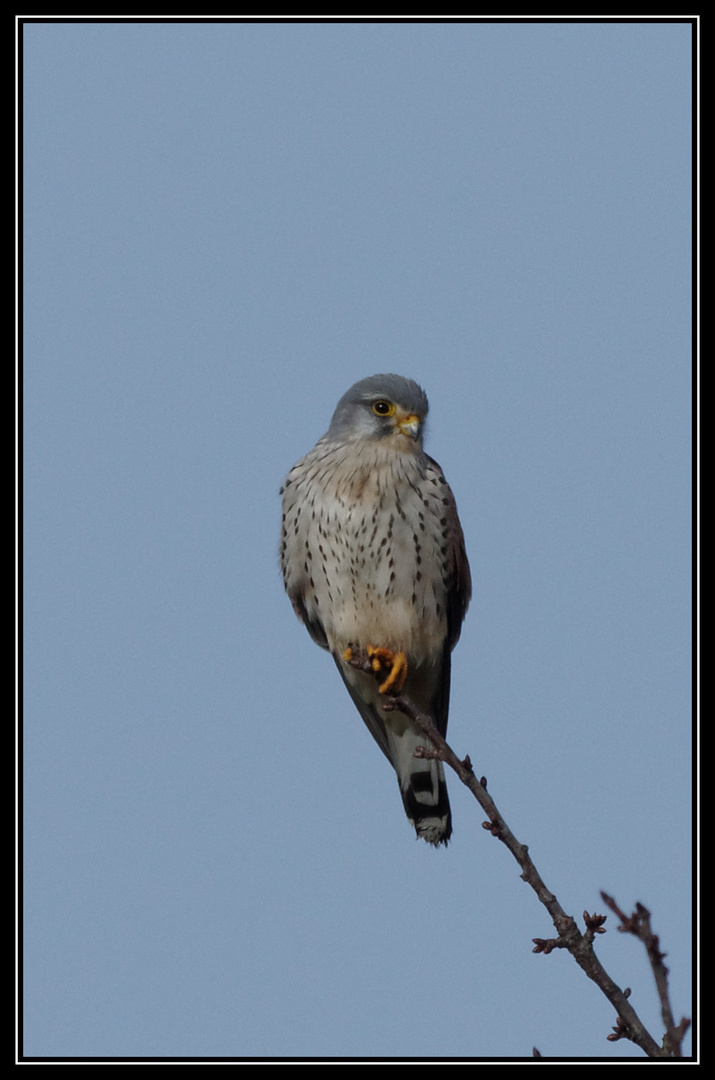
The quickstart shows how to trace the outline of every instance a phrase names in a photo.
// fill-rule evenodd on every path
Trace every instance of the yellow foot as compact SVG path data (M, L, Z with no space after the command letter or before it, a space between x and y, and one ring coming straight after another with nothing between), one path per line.
M379 673L386 669L390 672L385 680L379 687L379 692L383 694L390 693L395 695L400 694L404 686L408 672L407 656L402 652L394 652L385 648L368 645L367 652L374 672Z

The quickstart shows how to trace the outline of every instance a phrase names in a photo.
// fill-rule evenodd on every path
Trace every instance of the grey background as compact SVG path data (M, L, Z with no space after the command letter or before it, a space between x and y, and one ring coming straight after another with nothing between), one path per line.
M690 26L684 23L102 23L24 25L25 405L25 1053L38 1055L281 1056L529 1056L535 1043L544 1055L642 1056L632 1045L606 1042L614 1012L566 954L532 955L532 938L554 930L505 849L481 829L482 812L455 779L450 784L456 832L446 852L414 841L394 781L331 666L294 618L278 575L279 487L286 472L325 430L337 399L356 378L387 370L417 378L431 398L428 444L457 495L475 580L475 596L454 661L450 742L488 777L491 793L568 912L604 910L598 890L648 905L667 954L676 1017L689 1012L690 884ZM659 1005L642 948L609 920L597 952L659 1038Z

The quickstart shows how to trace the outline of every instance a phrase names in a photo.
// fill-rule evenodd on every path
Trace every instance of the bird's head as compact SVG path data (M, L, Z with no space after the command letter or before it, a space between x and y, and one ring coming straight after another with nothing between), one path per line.
M404 447L421 447L424 425L428 410L428 401L424 392L414 380L393 374L383 374L369 377L353 385L340 399L333 415L327 437L337 441L369 440L374 441L386 439L405 440Z

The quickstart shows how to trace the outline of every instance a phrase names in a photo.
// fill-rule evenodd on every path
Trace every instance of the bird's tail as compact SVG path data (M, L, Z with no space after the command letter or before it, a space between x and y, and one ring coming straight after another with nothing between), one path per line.
M397 774L401 795L407 816L416 831L417 836L434 845L447 844L452 832L451 813L443 764L438 761L414 756L417 746L425 746L427 736L408 729L399 734L388 733L390 756Z

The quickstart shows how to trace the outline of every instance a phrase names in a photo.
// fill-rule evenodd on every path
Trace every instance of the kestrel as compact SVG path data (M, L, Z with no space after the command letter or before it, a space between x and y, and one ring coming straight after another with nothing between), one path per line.
M453 826L442 763L414 756L417 747L426 745L426 737L402 711L384 711L384 694L405 692L445 736L449 702L451 657L471 595L470 572L454 497L437 463L422 450L422 432L429 407L425 393L414 381L394 374L380 374L357 382L339 401L326 434L290 471L282 489L283 509L281 560L285 588L296 612L314 640L331 653L359 713L396 772L406 813L418 836L435 846L448 842ZM373 666L388 673L382 684L349 663L351 651L358 649L373 657Z

